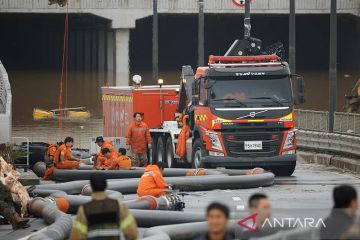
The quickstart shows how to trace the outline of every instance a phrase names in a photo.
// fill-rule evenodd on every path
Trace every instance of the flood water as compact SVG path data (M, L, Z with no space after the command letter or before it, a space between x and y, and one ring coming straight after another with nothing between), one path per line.
M111 75L106 73L76 72L69 72L67 87L67 107L86 107L91 113L91 119L80 121L64 121L61 129L58 129L58 122L55 120L39 121L33 121L32 113L34 108L50 109L54 109L58 108L58 99L59 91L60 73L52 71L39 71L10 71L9 76L12 88L13 100L13 136L20 137L27 137L32 141L52 142L60 140L67 136L74 136L77 147L89 148L89 139L102 134L102 116L101 87L108 83L113 85L113 79ZM314 72L306 71L299 73L304 76L306 85L306 96L307 102L297 108L327 111L329 98L328 89L328 72ZM338 110L341 111L345 101L344 95L353 87L359 77L359 73L339 72L338 83ZM173 72L160 72L159 75L165 79L166 84L178 84L179 80L180 72L171 71ZM135 72L143 76L143 85L147 85L151 84L151 72L146 71L142 72ZM65 94L65 80L63 84L64 87L63 106L65 106L66 99Z

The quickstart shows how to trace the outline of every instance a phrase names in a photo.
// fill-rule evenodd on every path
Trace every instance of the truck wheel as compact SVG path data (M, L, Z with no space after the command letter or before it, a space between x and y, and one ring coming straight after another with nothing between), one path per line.
M164 138L161 136L160 135L157 141L157 152L156 156L157 154L156 162L166 162L165 155L165 149Z
M295 169L296 165L296 163L292 164L294 165L283 166L275 167L270 170L277 176L291 176L293 173Z
M168 137L166 143L166 158L167 164L169 168L176 168L176 159L174 158L174 154L172 141L171 137Z
M201 161L203 160L201 159L207 155L207 154L202 142L201 139L196 139L193 146L192 159L192 167L195 168L201 168L203 165Z

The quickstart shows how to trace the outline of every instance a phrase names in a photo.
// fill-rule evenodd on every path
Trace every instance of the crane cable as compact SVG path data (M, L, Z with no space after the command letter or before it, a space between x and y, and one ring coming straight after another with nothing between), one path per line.
M66 0L66 12L65 16L64 33L63 47L62 62L61 72L60 85L58 103L58 107L60 111L59 113L58 124L58 129L62 128L62 118L64 114L62 110L63 104L63 98L62 100L63 94L63 80L65 77L65 107L67 107L67 96L68 68L68 31L68 24L69 26L68 19L68 0Z

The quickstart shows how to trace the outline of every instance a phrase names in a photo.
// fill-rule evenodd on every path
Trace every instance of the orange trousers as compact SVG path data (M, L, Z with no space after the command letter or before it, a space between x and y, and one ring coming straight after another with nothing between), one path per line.
M50 177L53 173L55 169L55 167L50 167L52 168L47 169L43 177L43 180L49 180Z
M163 188L155 188L151 189L141 190L138 189L137 193L139 197L150 195L155 197L159 197L164 195L167 193L165 193Z
M56 164L56 168L61 169L77 169L79 166L79 162L77 161L66 161L64 162L60 162Z

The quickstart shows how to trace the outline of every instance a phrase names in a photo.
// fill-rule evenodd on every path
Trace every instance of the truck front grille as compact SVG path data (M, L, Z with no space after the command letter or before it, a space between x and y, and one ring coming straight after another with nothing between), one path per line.
M227 153L229 157L270 157L277 156L279 153L283 135L281 132L263 132L243 133L235 132L231 133L227 132L228 133L222 133L223 139ZM262 141L262 150L245 150L244 145L245 141Z

